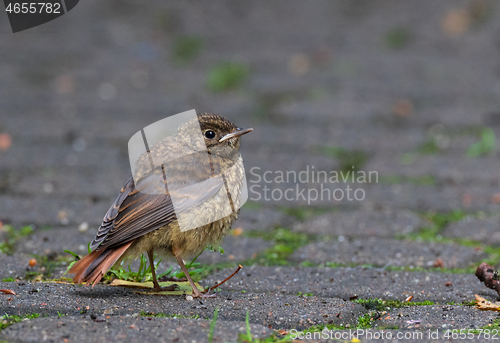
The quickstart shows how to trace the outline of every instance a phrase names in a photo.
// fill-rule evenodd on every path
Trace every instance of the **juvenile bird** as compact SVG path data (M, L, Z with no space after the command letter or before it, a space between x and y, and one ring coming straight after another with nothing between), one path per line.
M147 252L152 272L154 291L174 290L178 285L163 288L158 284L154 263L154 251L165 257L175 257L192 288L194 297L203 297L214 296L199 292L185 266L183 259L198 255L209 245L214 245L220 242L238 216L245 175L241 157L239 153L240 137L253 129L239 128L222 116L206 113L199 113L196 122L191 121L178 127L176 134L166 138L153 145L138 160L132 177L126 182L116 200L106 214L95 238L91 243L92 252L74 264L70 271L74 276L72 280L76 283L97 284L108 270L115 264L126 258L137 258L142 252ZM202 136L194 134L195 130L201 130Z

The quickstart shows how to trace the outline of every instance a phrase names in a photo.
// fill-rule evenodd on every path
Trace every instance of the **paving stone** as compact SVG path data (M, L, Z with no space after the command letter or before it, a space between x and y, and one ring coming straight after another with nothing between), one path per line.
M130 317L106 316L98 317L94 320L87 316L77 317L54 317L38 318L13 325L1 331L0 338L12 342L39 342L44 341L57 342L61 341L68 342L183 342L187 343L198 342L204 342L208 340L211 322L204 319L190 319L143 317L136 318ZM239 334L246 334L247 330L245 322L239 321L217 321L213 333L213 340L226 342L231 341L237 341ZM251 335L256 338L268 338L274 331L262 325L250 324Z
M489 255L473 247L467 247L456 244L447 244L431 242L422 244L422 242L380 238L373 237L369 238L358 238L351 240L341 237L334 239L310 244L300 248L291 255L290 260L296 262L309 261L318 263L333 262L344 264L372 264L379 267L386 266L398 267L402 266L425 267L432 267L439 257L446 268L464 268L480 261Z
M0 279L4 279L12 277L14 278L17 276L24 276L29 268L29 262L32 257L24 253L15 253L12 255L8 255L0 252L0 261L3 261L0 265Z
M422 331L432 329L446 330L451 329L463 329L466 331L469 329L479 329L493 323L493 321L499 318L497 313L490 311L479 311L476 307L466 306L440 305L442 306L416 306L392 309L385 312L388 312L375 321L373 329L393 328L395 327L401 330L415 330Z
M16 245L16 251L28 254L48 255L52 253L65 254L63 251L68 250L72 251L80 255L86 255L88 250L87 247L88 243L92 241L98 228L89 228L89 224L85 226L89 229L85 231L79 231L78 228L70 227L61 227L50 229L39 229L34 231L34 233L19 241Z
M35 195L31 196L17 195L6 195L2 194L0 197L0 217L4 222L11 223L16 227L21 225L32 224L36 226L59 226L63 224L76 229L82 222L88 222L91 227L99 227L105 214L116 197L116 195L107 199L99 199L95 202L89 198L83 198L76 196L67 196L63 197L54 195Z
M401 211L341 211L322 215L297 224L292 227L293 231L322 235L352 237L369 237L373 236L382 237L393 237L397 234L407 234L417 231L428 223L416 214L409 211Z
M22 194L41 194L48 197L59 196L68 196L75 195L82 198L109 199L110 203L113 201L112 196L114 194L118 195L121 188L131 174L129 170L120 163L109 167L103 175L95 173L95 167L87 167L89 166L75 168L66 166L64 167L59 167L51 172L34 168L27 168L22 172L10 170L5 171L5 175L16 174L11 177L12 181L6 187L5 193ZM0 175L3 173L0 169Z
M499 211L500 205L496 203L495 196L499 191L496 187L475 184L465 187L457 185L421 185L408 183L400 184L370 184L360 183L356 184L332 183L322 184L318 183L276 184L266 185L253 183L254 188L249 188L249 199L260 202L265 206L306 206L331 207L346 210L377 210L381 209L390 210L434 211L447 212L457 209L462 209L472 211ZM287 194L288 199L285 198L285 192L290 189ZM357 201L354 196L357 190Z
M241 228L244 230L254 230L265 231L278 226L285 227L291 226L296 220L284 214L283 211L280 211L272 207L259 209L249 209L245 208L242 208L238 219L233 226L233 228Z
M403 300L412 295L415 302L432 301L438 304L445 304L451 302L461 303L474 300L474 293L493 301L499 297L493 290L487 289L473 274L457 274L430 272L389 271L376 268L355 267L343 268L313 267L267 267L254 266L246 267L242 270L226 284L225 289L237 291L268 292L296 295L300 292L304 294L311 293L315 296L348 299L355 297L362 299L370 299L379 298L387 300ZM205 279L206 285L212 285L218 280L222 280L234 270L225 269ZM449 282L452 286L445 286Z
M259 253L274 245L272 242L261 239L255 239L242 236L226 236L221 245L224 250L224 254L217 253L219 252L205 251L196 261L205 264L211 264L229 261L240 263L255 256Z
M477 158L470 158L465 156L467 148L460 153L450 154L423 155L415 157L415 162L411 164L403 164L400 156L396 156L392 153L380 153L374 158L369 161L364 168L371 171L377 171L380 176L380 181L385 176L403 175L410 179L425 176L430 176L434 177L437 183L454 184L459 184L468 187L473 184L489 184L498 189L500 178L500 174L494 167L497 162L497 157L494 155Z
M58 167L67 167L68 164L77 167L83 166L86 167L99 167L103 160L107 160L107 162L117 166L120 162L121 153L119 149L115 147L110 147L96 148L92 150L88 150L78 153L73 150L70 146L62 147L58 145L49 147L41 145L24 146L13 144L7 153L3 153L2 160L10 169L17 168L22 170L27 163L30 168L49 168L54 169Z
M243 293L226 290L217 293L217 298L189 301L183 296L165 296L136 294L133 290L103 285L96 285L95 289L63 284L35 283L25 283L0 283L0 287L14 290L18 294L9 301L9 306L4 308L4 312L11 315L18 315L26 313L35 313L57 315L57 312L73 316L80 315L80 311L88 307L87 313L98 315L112 314L117 315L131 315L141 311L157 313L176 314L187 316L198 315L203 318L207 317L212 318L215 309L219 308L218 318L223 321L229 320L244 321L248 310L251 323L269 326L275 329L296 327L303 329L310 326L330 322L340 324L357 324L358 317L364 313L365 309L360 305L336 298L310 297L302 297L265 291Z
M497 192L496 188L473 185L467 187L453 186L424 186L405 184L397 184L389 187L379 185L366 189L366 197L365 202L369 202L374 208L378 207L394 209L398 208L405 209L411 209L417 211L433 211L448 212L457 209L461 209L471 211L498 211L500 207L495 203L494 196Z
M452 223L446 226L442 233L444 237L459 239L468 239L481 242L485 244L494 245L500 245L500 218L496 216L485 218L479 218L467 217L460 221Z

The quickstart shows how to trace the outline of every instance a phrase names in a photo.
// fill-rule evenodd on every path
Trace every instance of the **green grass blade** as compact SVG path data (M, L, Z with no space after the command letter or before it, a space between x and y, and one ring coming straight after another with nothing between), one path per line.
M210 328L208 338L208 342L211 343L212 343L213 339L213 335L217 319L218 315L218 307L217 307L214 312L213 320L212 321L210 325Z

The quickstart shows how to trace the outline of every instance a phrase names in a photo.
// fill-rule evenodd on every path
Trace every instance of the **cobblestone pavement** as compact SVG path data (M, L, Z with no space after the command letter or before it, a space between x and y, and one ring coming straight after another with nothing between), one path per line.
M235 341L247 334L246 315L253 337L282 337L293 330L349 329L364 328L393 334L423 332L422 341L445 340L446 329L499 329L500 318L496 312L482 312L473 307L474 293L493 301L499 297L477 280L473 273L479 262L500 263L500 175L494 137L500 137L500 4L492 0L447 1L347 1L199 2L87 0L61 18L25 33L0 35L0 220L3 224L0 272L2 289L12 289L17 295L0 294L5 326L18 318L28 318L0 330L0 340L20 342L206 342L211 332L215 343ZM242 142L250 198L234 228L223 244L225 255L206 251L199 260L207 271L200 282L209 286L229 275L240 262L245 268L221 288L215 299L187 301L184 297L139 295L130 290L98 285L93 290L72 285L34 282L32 278L58 279L72 259L65 248L83 255L102 218L129 174L127 141L137 130L165 117L191 108L223 114L237 124L255 128ZM355 181L332 183L330 171L357 172ZM329 173L326 179L302 181L320 170ZM361 170L371 177L370 183L358 178ZM219 311L214 331L210 330L216 307ZM475 331L472 341L487 340ZM37 266L28 266L31 258L37 259ZM280 182L280 172L291 179ZM438 329L439 339L428 334Z

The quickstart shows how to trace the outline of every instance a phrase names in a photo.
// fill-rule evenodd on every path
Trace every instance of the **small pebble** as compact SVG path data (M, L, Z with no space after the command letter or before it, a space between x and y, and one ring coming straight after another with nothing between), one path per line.
M84 232L88 230L89 226L90 225L86 222L83 222L79 225L78 230L80 232Z

